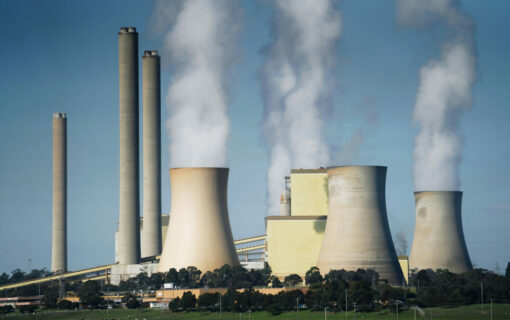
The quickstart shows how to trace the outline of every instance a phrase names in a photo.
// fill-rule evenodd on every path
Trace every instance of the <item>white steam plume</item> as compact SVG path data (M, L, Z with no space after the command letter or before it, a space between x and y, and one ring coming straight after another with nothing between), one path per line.
M237 20L238 1L222 0L189 0L187 1L159 1L156 6L155 16L157 20L154 24L159 31L165 30L165 50L162 59L170 61L175 72L166 98L166 104L169 111L169 117L166 122L166 129L170 142L170 163L172 167L213 166L227 167L227 142L229 131L229 123L227 112L226 72L234 57L234 46L239 24Z
M341 27L340 15L330 0L306 0L292 1L278 0L273 2L275 12L273 16L271 33L273 40L265 50L266 60L260 74L262 82L265 107L263 129L270 152L270 166L267 174L268 188L268 214L276 214L279 209L279 195L284 185L284 176L288 174L291 168L315 168L328 165L330 158L329 148L323 134L324 102L330 90L329 71L333 63L334 47L340 35Z
M414 27L431 27L437 25L441 26L445 39L442 48L441 58L430 61L420 69L420 83L413 116L413 122L419 128L419 132L415 139L414 160L414 170L415 190L419 191L428 190L437 190L441 191L458 190L460 186L459 166L461 162L463 141L459 133L459 118L464 111L472 107L472 88L475 81L476 58L475 39L475 25L473 21L467 14L463 12L458 1L454 0L399 0L397 5L400 21L404 24Z

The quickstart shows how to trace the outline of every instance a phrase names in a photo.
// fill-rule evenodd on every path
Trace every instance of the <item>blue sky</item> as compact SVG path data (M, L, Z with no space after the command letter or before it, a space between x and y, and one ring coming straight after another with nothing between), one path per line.
M118 213L118 119L117 32L121 26L136 26L140 34L140 57L143 49L162 49L162 38L151 33L150 22L154 2L148 1L0 1L0 244L0 272L9 272L18 267L27 271L29 257L33 268L51 267L51 118L53 112L66 112L68 116L68 245L70 270L114 262L114 235ZM339 150L359 131L364 137L351 164L374 164L388 166L387 189L387 208L392 232L405 232L410 245L414 229L413 166L413 139L416 133L411 124L411 117L419 82L419 67L440 54L439 39L434 32L418 32L397 25L394 1L346 0L337 4L342 14L343 30L335 54L337 61L327 132L329 144ZM509 122L510 44L507 33L510 28L510 1L464 1L463 8L477 23L478 74L474 90L474 107L462 117L461 124L464 146L461 170L464 232L472 260L478 267L503 269L510 258L510 166ZM265 1L241 1L243 25L239 38L238 59L231 76L229 113L231 130L228 147L228 157L230 169L229 208L234 237L239 238L264 233L266 185L265 176L269 161L260 130L263 107L257 73L264 59L260 49L269 42L271 8ZM170 206L166 133L162 132L163 168L163 210L168 213ZM163 102L172 73L163 71ZM167 119L167 110L163 107L162 119Z

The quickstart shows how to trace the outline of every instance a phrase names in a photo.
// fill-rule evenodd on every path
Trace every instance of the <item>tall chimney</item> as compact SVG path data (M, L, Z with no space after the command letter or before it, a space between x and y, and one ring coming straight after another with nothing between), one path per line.
M462 225L461 209L462 205L462 192L458 191L425 191L421 192L415 192L415 207L416 213L414 237L409 261L410 269L430 269L434 270L441 269L447 269L452 272L457 273L462 273L472 269L471 262L465 241Z
M358 269L371 269L377 271L381 279L386 279L392 284L402 284L403 278L392 239L388 222L385 199L385 184L387 167L378 166L346 166L340 167L328 168L329 213L322 245L317 264L322 273L328 273L331 269L338 270L344 269L354 271Z
M142 240L142 257L146 257L159 255L162 249L161 220L161 123L160 115L161 113L160 88L160 58L157 51L154 50L150 51L145 51L142 60L142 70L143 118L143 225Z
M178 168L170 169L171 187L171 203L170 220L166 238L159 264L159 272L166 272L171 268L179 269L194 266L203 272L212 271L226 264L233 265L238 265L239 263L235 248L228 215L227 190L229 168L224 168L197 167L195 168Z
M139 118L138 91L139 87L138 80L138 34L135 27L122 27L118 35L119 47L119 93L120 159L120 180L119 203L119 248L118 256L120 264L137 264L140 259L140 247L139 208L140 204L139 193Z
M52 122L53 130L53 199L52 203L53 207L52 246L52 264L51 268L52 272L67 272L67 121L65 113L54 113Z

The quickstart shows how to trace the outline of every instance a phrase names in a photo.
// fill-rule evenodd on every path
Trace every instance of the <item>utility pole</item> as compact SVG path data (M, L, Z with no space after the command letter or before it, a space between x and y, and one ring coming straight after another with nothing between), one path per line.
M324 319L327 320L327 310L326 312L327 308L325 306L324 311Z
M299 311L298 313L299 309L299 297L297 297L296 300L296 308L297 306L296 311L296 319L299 320Z
M491 310L490 311L490 319L493 320L493 309L492 305L493 299L490 299L490 304L491 302L490 306Z
M481 282L481 296L482 310L483 312L484 306L484 301L483 292L484 294L483 287L483 282Z
M357 303L355 302L353 302L353 307L354 319L356 319L356 309Z
M345 317L347 320L347 310L348 306L347 293L347 289L345 289Z
M395 301L396 309L396 318L397 320L399 319L398 304L400 304L403 302L399 300L397 300Z
M219 304L220 310L220 320L222 317L222 305L221 296L222 298L221 294L221 292L219 296L220 300Z

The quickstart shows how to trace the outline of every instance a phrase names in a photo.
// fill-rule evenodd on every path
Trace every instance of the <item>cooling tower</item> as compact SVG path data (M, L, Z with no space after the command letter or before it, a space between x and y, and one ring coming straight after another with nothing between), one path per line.
M143 228L141 240L142 257L155 256L161 254L162 243L161 234L161 116L160 105L161 101L160 96L160 58L157 51L154 50L150 51L145 51L142 60L142 84L143 106Z
M377 271L381 279L385 279L394 284L402 284L403 278L391 236L387 216L385 200L385 183L387 167L377 166L345 166L328 168L329 212L324 237L317 264L322 273L327 273L331 270L344 270L371 269Z
M53 128L53 135L52 139L53 143L53 198L52 202L53 210L52 233L52 259L51 272L67 272L67 119L65 113L54 113L52 122Z
M184 268L193 265L203 272L211 271L226 264L235 265L239 264L230 227L227 203L228 168L201 168L180 168L170 169L171 191L171 202L170 221L159 265L159 272L166 272L171 268Z
M118 254L119 264L135 264L139 262L140 258L139 208L140 203L139 194L139 139L138 70L138 34L133 27L122 27L118 35L119 55L119 104L120 160L119 221L119 230L118 237L119 243Z
M410 269L447 269L452 272L457 273L462 273L472 269L472 266L466 245L463 232L461 214L462 196L462 192L458 191L425 191L423 192L415 192L415 205L416 213L414 237L409 261Z

